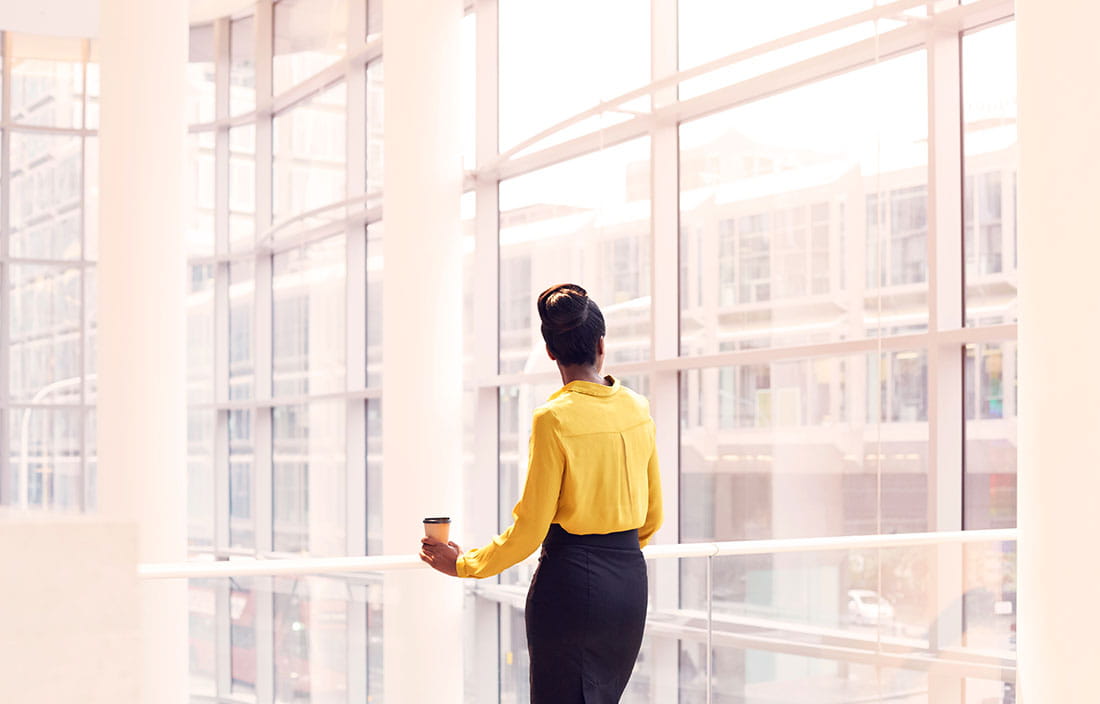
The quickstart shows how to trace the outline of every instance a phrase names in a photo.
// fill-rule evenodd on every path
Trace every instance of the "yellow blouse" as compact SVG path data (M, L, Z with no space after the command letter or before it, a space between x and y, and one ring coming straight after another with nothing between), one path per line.
M612 386L576 380L562 387L534 412L527 477L522 496L513 511L514 524L482 548L467 551L457 559L457 576L480 578L493 576L528 557L541 543L553 522L573 534L603 534L639 528L640 544L644 546L662 523L662 504L654 425L647 400L610 377Z

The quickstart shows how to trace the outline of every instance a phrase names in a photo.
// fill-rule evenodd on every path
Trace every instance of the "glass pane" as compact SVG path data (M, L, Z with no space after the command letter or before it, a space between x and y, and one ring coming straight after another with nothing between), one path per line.
M255 547L255 523L253 519L252 506L253 501L252 476L254 461L254 444L252 432L252 410L229 410L228 414L229 490L229 534L230 546L249 549Z
M215 580L189 580L188 587L188 642L190 685L189 690L192 695L212 696L216 694L216 676L217 666L216 643L216 605L217 597Z
M650 4L626 0L607 0L597 3L580 0L563 0L552 3L531 3L524 0L502 0L499 4L499 143L501 151L506 151L547 128L609 99L650 82ZM581 123L541 143L541 147L630 118L626 113L609 113ZM614 36L614 50L609 50L608 39ZM648 108L648 97L636 102Z
M96 404L97 396L98 340L97 327L98 295L97 272L93 267L87 267L84 272L84 289L85 293L84 320L84 364L85 392L85 403L92 405Z
M477 352L475 324L475 265L476 229L475 217L476 213L476 195L472 192L467 192L462 195L460 205L462 236L463 266L463 299L462 303L463 317L462 323L463 345L463 379L476 379L475 356ZM482 306L485 302L479 302Z
M383 503L382 488L383 484L382 451L382 401L366 401L366 456L367 513L366 517L367 537L367 553L372 555L383 554L383 533L382 529L383 519Z
M758 47L771 41L870 9L875 3L871 0L781 0L760 4L754 4L708 0L679 0L679 64L681 69L689 69L714 60ZM680 88L680 99L693 97L874 36L876 25L869 20L779 49L763 52L757 51L755 56L687 81ZM896 17L880 20L879 31L885 32L903 24Z
M280 552L307 552L313 555L346 555L346 524L345 401L317 401L303 404L273 408L273 550Z
M34 36L9 33L6 38L9 43L11 54L11 120L16 123L65 128L79 128L83 126L84 67L86 39Z
M229 129L229 183L228 187L229 207L229 245L231 252L254 247L255 227L256 164L255 147L256 137L255 124Z
M367 144L366 167L366 193L377 193L382 190L384 171L384 76L383 59L378 59L367 65L366 88L366 126Z
M257 668L256 626L257 618L256 609L257 601L252 578L236 578L229 581L230 659L230 691L234 694L255 695Z
M273 392L277 396L316 394L343 390L345 377L346 302L345 295L345 237L340 235L274 256L273 265Z
M641 138L500 183L500 373L555 371L556 367L546 354L536 309L537 294L553 284L571 281L584 287L601 308L607 325L606 364L610 371L616 363L649 359L650 353L651 308L649 295L651 265L649 139Z
M967 344L965 360L965 444L964 525L965 529L1016 528L1017 510L1017 344L1007 343Z
M213 546L214 528L214 413L209 411L188 410L188 452L187 456L188 474L188 535L189 545L193 548L209 548Z
M1016 119L1017 101L1015 22L1007 22L988 29L964 35L962 41L962 62L964 138L964 233L966 296L966 325L975 326L1014 323L1017 318L1017 266L1016 201L1017 137Z
M274 117L273 125L273 219L276 223L307 211L342 202L346 197L346 85L342 83L293 106Z
M361 574L352 579L314 577L273 579L241 578L189 580L191 701L216 700L215 691L221 691L223 700L238 702L257 702L257 689L274 689L265 702L331 704L349 704L348 681L364 682L367 694L358 702L382 701L382 580L379 574ZM274 660L264 688L264 652ZM229 653L219 652L219 639L225 638Z
M229 104L230 114L235 115L255 110L256 99L255 40L255 24L254 15L231 21L230 37Z
M705 590L705 560L681 560L683 600L678 625L682 628L706 629L705 598L712 598L714 701L852 702L859 701L902 701L917 704L940 704L946 684L957 702L961 682L968 672L985 677L992 657L1010 682L1015 669L1014 644L1016 556L1014 543L983 543L968 545L919 546L717 557L713 561L712 592ZM706 684L706 647L698 643L681 652L681 686L692 694L681 701L702 702ZM950 680L930 690L929 671Z
M321 578L275 579L274 617L275 703L294 704L302 701L347 702L348 589L342 581Z
M681 540L686 541L788 538L920 531L927 530L928 486L927 360L924 352L906 351L733 366L689 371L681 374Z
M97 443L97 411L94 407L85 410L84 486L85 498L84 508L85 512L95 512L98 506L97 475L98 456Z
M476 50L476 14L471 12L463 16L461 32L461 65L460 112L462 124L461 130L463 143L462 149L464 170L473 170L476 165L476 73L477 69Z
M85 103L85 127L89 129L97 129L99 125L100 72L99 63L99 49L97 40L91 39L89 43L89 54L85 79L86 90Z
M40 259L80 259L82 255L81 240L83 187L81 137L11 132L11 172L10 176L11 198L11 256Z
M524 614L520 608L502 607L500 611L500 683L501 697L499 701L517 704L530 701L530 688L529 677L530 659L527 647Z
M274 46L273 69L274 91L277 95L298 84L335 62L346 53L348 10L347 0L280 0L274 6Z
M82 334L81 313L82 282L80 268L10 265L9 276L10 371L9 380L12 399L36 403L79 403L81 399L81 372Z
M1016 652L1018 555L1016 542L983 542L966 545L963 554L964 580L961 598L964 615L960 640L962 646L976 651L994 652L1003 655Z
M1006 681L999 679L967 678L964 683L964 701L968 704L985 704L990 701L996 704L1017 704L1015 676L1011 681ZM975 0L963 0L964 5Z
M384 289L383 285L384 265L383 243L384 231L383 223L379 221L366 228L367 246L367 259L366 300L367 316L366 327L367 363L366 382L368 387L380 387L382 382L383 302Z
M680 131L681 277L681 354L709 354L728 350L815 343L927 330L927 126L926 55L917 52L681 125Z
M215 242L215 158L214 151L215 143L214 132L207 131L188 135L186 156L189 178L184 207L186 234L186 248L188 257L213 257Z
M98 203L99 189L99 162L98 137L86 137L84 141L84 173L83 177L84 201L83 221L84 229L84 255L86 259L93 260L97 259L98 245L98 229L99 207Z
M187 310L187 331L188 403L212 402L214 398L214 290L213 265L191 265L186 302Z
M254 393L253 316L255 293L254 263L250 260L230 264L229 309L229 400L251 399Z
M84 505L84 480L81 463L84 414L80 409L14 408L9 413L10 423L9 434L11 482L13 503L20 504L25 495L26 505L37 508L73 511L80 511Z
M382 575L378 573L368 585L351 587L352 597L358 602L364 602L367 613L366 641L367 663L367 702L382 702L384 694L383 643L384 632L383 595ZM353 630L350 635L353 645L360 636Z
M383 24L382 10L383 6L383 0L367 0L367 17L368 23L367 38L372 41L376 39L380 36L382 30Z
M212 24L194 26L190 27L189 60L187 68L188 91L187 108L188 124L204 123L213 121L215 116L215 97L214 32Z

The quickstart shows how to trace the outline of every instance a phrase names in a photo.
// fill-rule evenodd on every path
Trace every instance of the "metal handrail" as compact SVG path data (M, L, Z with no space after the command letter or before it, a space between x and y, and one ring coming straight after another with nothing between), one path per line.
M873 549L989 542L1017 541L1017 528L964 531L830 537L690 543L646 546L642 551L647 560L670 559L863 549ZM377 556L275 559L252 559L209 561L192 561L180 563L147 563L138 565L138 576L142 579L209 578L254 576L333 575L367 572L382 572L428 568L416 555L381 555Z

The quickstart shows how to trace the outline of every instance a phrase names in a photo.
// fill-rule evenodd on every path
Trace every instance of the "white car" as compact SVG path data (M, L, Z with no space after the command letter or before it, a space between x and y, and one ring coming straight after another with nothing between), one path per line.
M871 626L882 624L892 624L894 616L894 606L876 592L871 590L855 589L848 591L848 615L853 623Z

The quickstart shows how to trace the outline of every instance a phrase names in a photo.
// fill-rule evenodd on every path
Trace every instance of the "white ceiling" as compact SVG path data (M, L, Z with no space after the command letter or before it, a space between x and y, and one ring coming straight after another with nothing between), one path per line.
M190 17L192 23L196 23L208 21L221 17L234 15L247 8L251 8L256 4L256 0L190 0Z
M0 2L0 29L23 33L53 36L82 37L92 37L98 33L99 3L95 0L35 0L31 2Z

